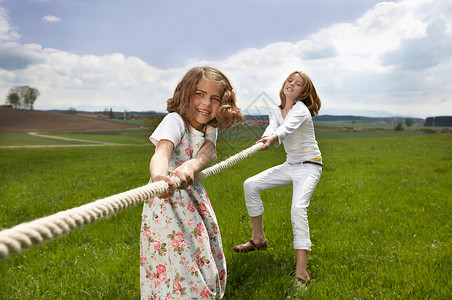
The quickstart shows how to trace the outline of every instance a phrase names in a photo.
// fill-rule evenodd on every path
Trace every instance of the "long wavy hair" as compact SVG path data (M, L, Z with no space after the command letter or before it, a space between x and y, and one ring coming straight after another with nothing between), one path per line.
M209 125L221 129L227 129L243 121L244 118L236 104L235 90L230 82L222 72L212 67L205 66L203 67L195 67L188 71L177 86L174 92L173 97L167 100L167 112L178 112L187 123L195 114L195 109L192 103L199 81L203 78L209 79L219 86L222 90L221 103L215 118L208 122Z
M303 80L303 85L302 90L299 95L296 99L296 101L302 101L306 105L310 112L311 116L317 115L320 109L321 105L321 101L317 94L315 87L311 80L307 74L301 71L294 71L287 77L283 84L279 94L280 95L281 103L279 106L282 110L286 104L286 97L284 93L284 87L287 81L295 74L300 75Z

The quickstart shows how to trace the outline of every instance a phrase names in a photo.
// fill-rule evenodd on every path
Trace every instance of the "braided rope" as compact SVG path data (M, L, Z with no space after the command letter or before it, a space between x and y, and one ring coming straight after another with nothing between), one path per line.
M11 228L0 231L0 258L7 258L13 252L19 253L24 249L67 233L75 229L109 216L119 211L144 202L145 200L163 193L167 190L168 184L164 181L156 182L105 198L74 208L59 212L55 214L17 225ZM261 149L263 144L259 143L236 154L223 161L196 174L195 180L201 180L213 175L223 170L248 157ZM177 188L180 184L180 180L176 177L171 177Z

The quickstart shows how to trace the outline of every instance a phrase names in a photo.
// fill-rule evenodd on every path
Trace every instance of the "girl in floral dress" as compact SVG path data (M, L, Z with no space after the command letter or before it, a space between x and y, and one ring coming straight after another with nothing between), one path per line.
M142 299L221 299L224 294L226 282L226 266L218 224L208 196L201 182L193 182L195 173L201 171L216 157L215 146L218 128L225 129L237 124L243 120L243 116L236 105L235 92L228 79L219 70L209 67L197 67L190 70L177 86L173 96L167 102L168 113L150 137L156 149L150 163L151 182L163 180L169 184L168 190L163 194L144 202L140 239L140 283ZM177 176L180 180L180 185L177 191L169 176Z

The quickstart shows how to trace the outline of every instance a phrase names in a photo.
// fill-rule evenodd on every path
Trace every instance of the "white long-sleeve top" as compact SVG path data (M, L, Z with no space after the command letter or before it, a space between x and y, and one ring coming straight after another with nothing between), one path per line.
M321 156L321 154L315 136L313 121L309 110L303 102L298 101L292 108L283 120L281 108L277 107L269 111L269 124L264 133L263 136L268 136L273 134L277 134L278 140L274 145L278 147L282 141L287 155L287 162L292 163L301 162L314 159Z

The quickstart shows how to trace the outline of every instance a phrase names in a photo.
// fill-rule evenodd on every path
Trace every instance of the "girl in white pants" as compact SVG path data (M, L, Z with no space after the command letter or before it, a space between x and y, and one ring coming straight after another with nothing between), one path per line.
M281 105L269 112L269 124L259 142L265 143L262 150L266 150L272 145L279 146L282 142L287 155L286 162L266 170L246 180L244 184L245 197L248 213L251 218L253 229L253 236L247 243L234 246L234 251L244 253L256 250L264 250L268 247L263 228L262 217L264 210L260 196L260 192L270 189L293 185L293 193L291 211L291 217L294 240L294 248L297 252L297 260L295 276L300 285L308 285L311 279L306 267L307 252L311 250L311 243L310 239L307 212L311 196L320 178L322 170L322 158L315 136L312 117L318 114L321 103L314 86L309 77L304 72L294 71L284 82L280 92Z

